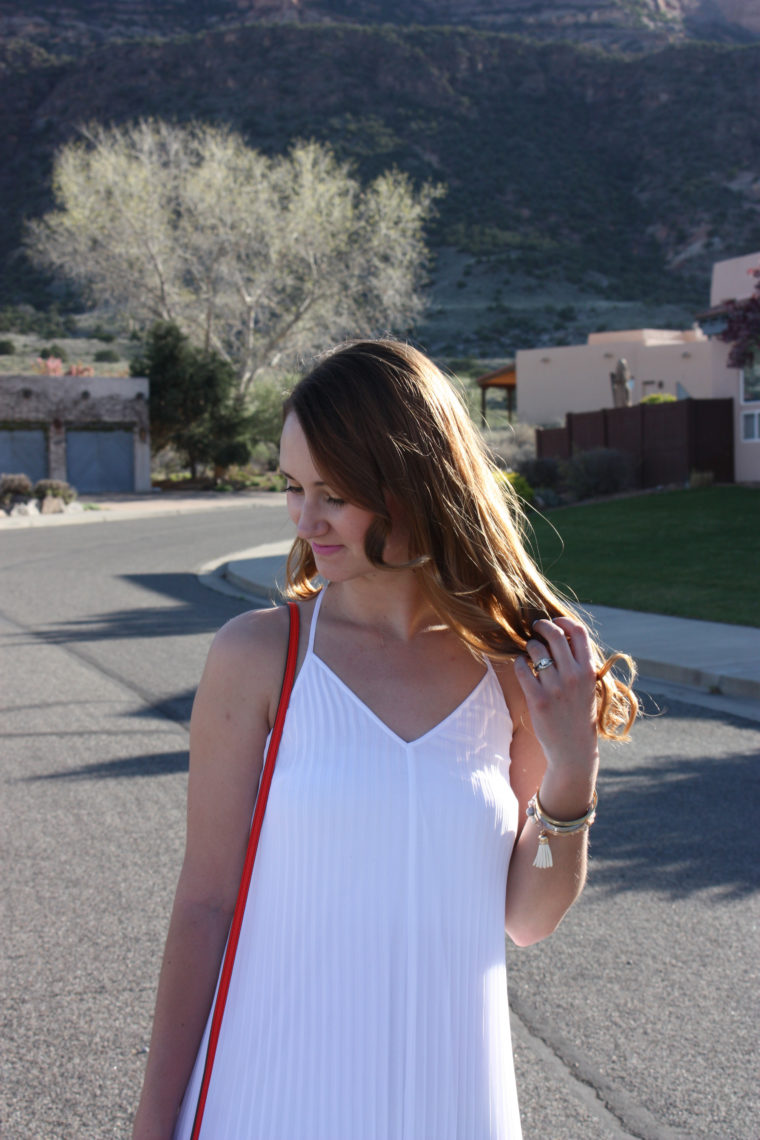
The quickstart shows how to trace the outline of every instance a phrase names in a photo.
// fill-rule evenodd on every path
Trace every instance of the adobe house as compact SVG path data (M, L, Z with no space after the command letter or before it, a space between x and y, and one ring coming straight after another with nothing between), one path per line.
M516 356L518 412L522 421L543 425L561 422L566 413L592 411L613 405L611 378L619 360L625 360L630 372L631 402L635 404L651 393L668 393L679 399L732 397L734 404L735 476L736 481L760 482L760 364L749 370L730 369L726 364L730 346L706 334L698 325L688 330L643 329L592 333L583 345L521 350ZM727 298L744 299L752 295L756 279L746 271L760 266L760 252L714 264L712 277L711 306L715 311Z
M147 379L32 375L0 375L0 473L24 473L34 482L43 478L67 480L80 493L150 491L149 383Z

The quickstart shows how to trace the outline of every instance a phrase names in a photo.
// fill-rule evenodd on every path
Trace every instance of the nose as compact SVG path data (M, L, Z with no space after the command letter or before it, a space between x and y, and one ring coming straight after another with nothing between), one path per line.
M298 516L296 525L298 537L305 539L322 536L326 533L327 527L326 521L321 515L318 502L309 502L304 497Z

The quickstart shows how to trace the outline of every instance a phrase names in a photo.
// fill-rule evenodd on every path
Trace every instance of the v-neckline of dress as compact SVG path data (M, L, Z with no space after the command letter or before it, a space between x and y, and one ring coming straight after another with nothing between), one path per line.
M486 671L470 692L448 713L429 729L409 741L389 726L320 656L312 649L311 656L320 667L343 689L353 702L357 705L378 725L399 744L405 747L413 747L425 741L441 729L470 703L485 684L493 671L490 662L486 660Z

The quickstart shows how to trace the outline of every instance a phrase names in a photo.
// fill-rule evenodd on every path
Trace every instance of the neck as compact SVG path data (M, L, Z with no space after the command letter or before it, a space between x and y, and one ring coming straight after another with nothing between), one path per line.
M326 603L333 615L357 625L407 641L424 630L441 626L440 621L421 592L414 570L378 571L364 578L330 584Z

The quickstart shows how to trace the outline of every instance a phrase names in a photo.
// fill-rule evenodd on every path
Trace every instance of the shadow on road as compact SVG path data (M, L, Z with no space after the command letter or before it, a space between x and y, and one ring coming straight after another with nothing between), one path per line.
M127 757L105 761L45 774L25 777L23 781L31 783L45 781L145 777L161 776L186 771L188 767L188 754L187 749L165 753L153 753L141 756Z
M593 830L594 885L614 891L657 891L679 900L701 890L717 888L726 901L738 900L760 888L755 828L750 823L760 808L760 768L755 750L712 757L657 756L650 764L604 771L604 807Z
M152 605L136 604L134 608L115 610L52 624L33 632L36 637L50 644L63 644L81 641L197 635L201 633L213 633L232 617L250 607L245 602L209 591L199 584L195 575L190 573L162 573L158 574L124 575L123 579L151 593L171 599L174 605Z

